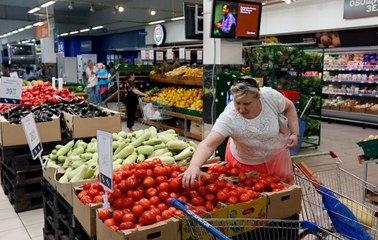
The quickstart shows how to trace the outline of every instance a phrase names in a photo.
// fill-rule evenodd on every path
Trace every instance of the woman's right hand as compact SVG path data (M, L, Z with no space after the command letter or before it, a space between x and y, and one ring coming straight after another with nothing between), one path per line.
M182 174L182 184L184 188L189 188L193 186L195 181L201 174L200 168L196 166L189 166L187 170Z

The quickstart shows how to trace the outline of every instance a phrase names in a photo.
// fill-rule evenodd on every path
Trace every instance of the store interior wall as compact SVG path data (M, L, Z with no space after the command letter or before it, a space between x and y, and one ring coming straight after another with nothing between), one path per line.
M378 25L378 17L372 17L348 20L344 19L343 20L344 0L301 0L303 1L298 1L293 4L285 5L284 8L281 4L269 5L263 7L262 16L260 35L264 36L269 35L274 35L295 33L314 32L321 30L330 30L347 29L366 28Z

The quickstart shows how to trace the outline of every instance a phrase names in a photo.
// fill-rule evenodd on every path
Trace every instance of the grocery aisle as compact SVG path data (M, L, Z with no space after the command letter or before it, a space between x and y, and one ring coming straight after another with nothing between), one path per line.
M356 142L360 139L366 137L371 134L376 134L378 130L374 129L364 129L360 127L351 126L339 124L329 124L325 122L322 122L322 140L321 145L318 150L311 149L307 149L300 152L303 153L318 151L319 152L332 150L336 152L343 161L346 169L354 173L358 176L362 177L363 170L363 166L358 163L357 159L357 155L361 154L362 150L357 146ZM43 208L16 214L13 208L4 194L2 189L0 187L0 240L7 240L11 239L18 240L39 240L43 239L42 229L44 225L43 218ZM300 159L302 160L315 169L322 167L322 164L328 161L332 161L331 157L323 156L321 157L315 157L304 159ZM373 173L378 172L378 164L371 164L369 167L369 172L368 181L378 186L378 175ZM136 130L147 127L137 122L135 129Z

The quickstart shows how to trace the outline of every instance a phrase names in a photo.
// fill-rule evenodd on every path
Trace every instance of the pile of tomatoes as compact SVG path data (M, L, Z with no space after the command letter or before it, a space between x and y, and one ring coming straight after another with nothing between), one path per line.
M250 176L244 171L229 165L224 166L219 164L210 167L207 171L208 175L201 177L200 181L196 180L193 186L189 188L182 188L182 180L180 176L187 168L175 165L171 166L165 165L158 158L152 161L137 164L135 163L129 164L122 167L117 171L113 173L114 189L113 193L108 193L108 200L114 210L105 209L99 210L99 218L109 227L117 231L151 224L168 219L175 216L179 216L184 215L182 211L175 208L170 205L170 199L175 198L190 203L188 208L198 215L206 211L207 212L217 211L220 203L233 204L249 201L260 197L260 192L265 191L276 191L285 188L276 177L261 175L257 177ZM83 191L78 194L78 198L85 204L91 203L102 202L102 196L104 192L101 185L97 182L84 184ZM229 177L233 177L233 180L237 180L237 184L230 181Z

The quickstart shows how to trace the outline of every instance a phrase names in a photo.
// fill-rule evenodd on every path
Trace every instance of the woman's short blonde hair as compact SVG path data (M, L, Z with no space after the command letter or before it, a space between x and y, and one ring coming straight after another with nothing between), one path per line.
M244 96L249 95L253 97L254 98L259 98L260 94L258 83L256 80L249 76L244 76L242 77L237 79L234 83L230 88L230 90L232 94L234 99L237 100L244 97Z
M97 64L97 67L103 69L105 68L105 65L104 64L100 62L100 63Z

